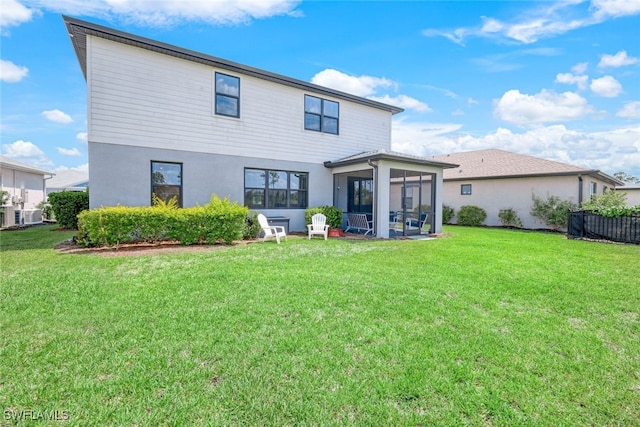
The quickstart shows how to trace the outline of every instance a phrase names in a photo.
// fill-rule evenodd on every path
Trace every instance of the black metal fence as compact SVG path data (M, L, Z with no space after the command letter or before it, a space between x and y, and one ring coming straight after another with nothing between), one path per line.
M583 238L601 240L607 240L616 242L640 244L640 214L636 214L629 216L624 216L613 218L605 217L589 212L569 212L567 237L572 238Z

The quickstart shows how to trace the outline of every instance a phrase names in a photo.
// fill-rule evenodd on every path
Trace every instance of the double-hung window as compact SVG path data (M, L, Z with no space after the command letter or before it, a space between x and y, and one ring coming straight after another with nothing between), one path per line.
M321 132L335 134L337 135L339 130L339 103L321 98L308 95L305 95L305 129Z
M216 72L215 75L215 114L233 117L240 117L240 78Z
M245 169L245 206L252 208L264 208L273 209L280 208L303 209L307 207L308 203L308 173L304 172L281 171L275 170L253 169Z
M151 161L151 184L152 204L155 196L160 199L167 202L175 198L179 206L182 206L182 163L163 162Z

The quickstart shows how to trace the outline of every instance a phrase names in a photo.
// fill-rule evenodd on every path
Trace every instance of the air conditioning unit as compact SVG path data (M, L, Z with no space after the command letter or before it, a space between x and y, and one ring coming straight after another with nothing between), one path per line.
M15 210L14 206L8 205L7 206L3 206L2 209L4 213L2 221L2 227L9 227L15 225Z
M32 209L28 210L23 210L23 224L27 225L38 224L42 223L42 210L38 209Z

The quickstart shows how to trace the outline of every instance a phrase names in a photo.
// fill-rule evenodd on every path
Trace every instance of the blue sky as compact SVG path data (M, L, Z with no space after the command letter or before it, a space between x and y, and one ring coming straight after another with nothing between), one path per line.
M63 14L168 43L402 107L406 111L394 116L392 146L395 151L425 156L489 148L498 148L601 170L609 175L621 171L640 178L640 0L498 1L407 1L162 0L1 0L1 154L50 171L72 168L87 169L86 84L62 21Z

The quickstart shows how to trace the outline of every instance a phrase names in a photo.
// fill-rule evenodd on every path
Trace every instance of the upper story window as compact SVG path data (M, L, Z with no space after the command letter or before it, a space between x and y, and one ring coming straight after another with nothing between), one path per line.
M216 72L215 75L215 114L236 117L240 117L240 78Z
M151 182L152 204L153 202L153 195L167 202L175 197L179 206L182 206L182 163L162 162L151 161Z
M471 195L472 193L472 184L462 184L461 187L461 195Z
M278 208L298 208L302 209L307 208L308 202L308 173L304 172L297 172L259 169L245 169L245 206L252 208L267 208L271 209Z
M336 134L337 136L339 129L339 103L332 101L308 95L305 95L305 129L327 133Z
M595 182L591 182L590 185L590 195L592 199L596 194L597 196L597 183Z

